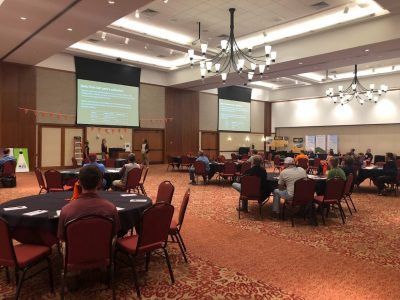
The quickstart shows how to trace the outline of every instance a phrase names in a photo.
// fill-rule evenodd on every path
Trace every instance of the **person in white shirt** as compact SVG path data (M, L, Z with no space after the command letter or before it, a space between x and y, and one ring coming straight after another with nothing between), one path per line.
M127 176L128 172L135 168L140 168L140 165L135 162L136 160L135 154L131 153L128 156L128 163L123 166L120 171L121 179L119 180L114 180L112 183L112 188L113 190L117 189L121 189L125 188L127 179Z
M281 198L288 200L292 200L294 193L294 185L297 180L307 177L306 171L302 168L295 165L293 158L287 157L284 161L285 169L280 173L278 181L278 189L275 189L273 193L273 202L272 209L273 217L279 216Z
M254 165L254 157L258 155L258 151L256 149L252 149L251 152L252 155L251 156L247 161L251 163L251 167L255 166Z
M148 154L150 150L148 141L146 140L148 139L144 139L142 144L141 146L142 164L145 165L147 166L145 167L149 167L149 156Z

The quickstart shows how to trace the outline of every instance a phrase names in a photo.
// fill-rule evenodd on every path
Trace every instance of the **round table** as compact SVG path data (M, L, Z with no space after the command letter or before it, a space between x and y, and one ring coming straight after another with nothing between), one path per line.
M105 190L109 189L113 181L121 178L120 173L121 168L105 168L106 172L105 170L104 179L105 179L107 183L105 186ZM80 169L78 168L76 169L66 169L60 170L63 180L64 183L68 185L72 185L71 183L68 184L68 180L72 178L75 180L78 178Z
M50 246L57 242L57 231L59 218L57 211L69 203L68 199L72 196L72 192L58 192L19 198L6 202L0 205L0 215L9 223L13 238L22 243L29 243L42 244ZM131 196L123 197L124 193L118 192L103 192L97 192L101 197L110 201L117 207L121 226L121 234L125 233L135 226L139 224L141 214L144 210L152 205L151 199L145 196L132 194ZM47 210L47 212L33 216L23 215L28 212L36 211L37 210ZM12 210L4 210L4 208L13 207L26 206L26 209ZM131 199L142 199L146 202L130 202Z

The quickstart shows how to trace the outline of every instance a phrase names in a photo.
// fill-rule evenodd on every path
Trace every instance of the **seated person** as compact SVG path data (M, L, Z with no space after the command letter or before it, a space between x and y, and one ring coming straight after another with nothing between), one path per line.
M331 158L328 162L328 166L329 170L327 176L327 180L331 179L335 177L339 177L343 179L344 180L346 180L346 176L344 171L343 170L343 169L338 167L338 159L336 158Z
M285 169L280 173L278 181L278 189L275 189L273 193L273 202L272 209L273 217L279 216L280 208L280 202L281 198L288 200L292 200L294 193L294 185L297 180L307 177L306 171L302 168L295 165L293 158L287 157L284 161Z
M74 219L90 215L95 215L109 217L113 219L115 223L115 233L117 234L120 228L119 218L117 210L114 204L105 199L101 198L96 192L101 182L102 175L97 167L89 165L82 168L79 173L79 180L82 190L82 192L76 200L71 202L63 207L60 213L58 228L58 238L61 240L65 240L64 233L66 223Z
M331 157L334 157L334 153L333 149L330 149L326 158L326 161L329 161Z
M316 156L316 155L311 149L308 153L308 158L315 158Z
M374 184L377 186L378 190L378 195L384 195L383 191L386 183L390 183L396 181L397 177L397 173L398 171L394 155L393 153L386 153L386 160L385 158L386 163L384 164L383 169L381 175L372 179Z
M259 202L263 202L266 198L267 199L270 193L267 189L267 174L266 170L262 166L262 157L258 155L253 155L253 166L249 169L242 175L247 176L255 176L259 177L261 181L260 192L261 197L259 201ZM248 211L248 201L241 201L241 206L237 209L239 209L246 212ZM233 188L239 192L241 191L241 184L236 182L235 181L232 185Z
M307 159L308 161L309 157L305 154L305 152L306 151L302 150L301 149L300 154L297 155L295 159L296 164L297 163L299 159Z
M254 157L258 155L258 151L256 149L252 149L251 151L251 155L249 159L246 161L250 162L252 167L254 166Z
M9 148L5 148L3 151L3 155L0 159L0 175L2 172L4 163L6 163L8 161L16 161L14 157L11 155L10 154L10 150Z
M195 160L197 161L201 161L205 164L205 168L207 173L208 174L210 170L210 163L208 157L204 155L203 151L199 151L198 156L199 157ZM193 166L189 168L189 173L191 182L189 183L193 184L196 184L195 179L195 170L194 166Z
M105 178L104 179L105 172L106 170L104 165L100 163L97 162L97 157L95 153L90 153L88 157L89 158L89 162L83 165L85 166L83 167L88 166L95 166L99 169L101 173L103 178L102 181L103 184L102 185L103 189L106 189L107 185L107 182Z
M355 176L353 173L354 173L353 167L354 163L354 159L353 158L349 156L345 156L342 162L342 164L341 168L344 172L346 176L346 179L349 174L353 174Z
M373 156L371 152L371 150L369 147L366 151L365 155L364 156L364 160L368 160L372 162L373 158Z
M126 185L127 178L128 172L136 168L140 168L140 165L136 163L136 158L134 153L130 153L127 158L128 162L128 163L123 166L120 171L121 180L114 180L112 183L112 189L124 189Z

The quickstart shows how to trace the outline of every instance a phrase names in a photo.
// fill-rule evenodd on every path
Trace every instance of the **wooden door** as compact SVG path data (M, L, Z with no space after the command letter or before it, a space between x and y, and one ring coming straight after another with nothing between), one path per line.
M150 147L149 157L150 163L164 163L164 130L154 129L138 129L134 131L133 138L133 151L135 154L138 162L142 162L141 155L141 145L144 139L147 139Z
M219 150L218 137L218 133L216 132L208 132L205 131L201 132L201 147L205 154L210 158L216 158L218 155Z

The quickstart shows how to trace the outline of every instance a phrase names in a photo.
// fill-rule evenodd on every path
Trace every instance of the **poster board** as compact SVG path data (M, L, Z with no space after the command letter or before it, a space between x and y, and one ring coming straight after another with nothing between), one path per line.
M327 150L328 152L331 148L336 155L338 152L338 135L327 135Z
M305 150L307 151L311 151L315 152L316 142L316 136L312 135L314 136L305 136Z
M316 136L315 149L315 153L321 154L322 153L327 153L326 148L326 136L324 135L318 135Z
M16 160L16 171L17 173L24 172L29 172L29 165L28 148L7 148L10 149L10 155L14 157ZM3 149L0 150L3 151Z
M293 138L293 145L292 152L295 153L300 153L303 149L304 151L304 138L300 137L295 137L297 138Z

